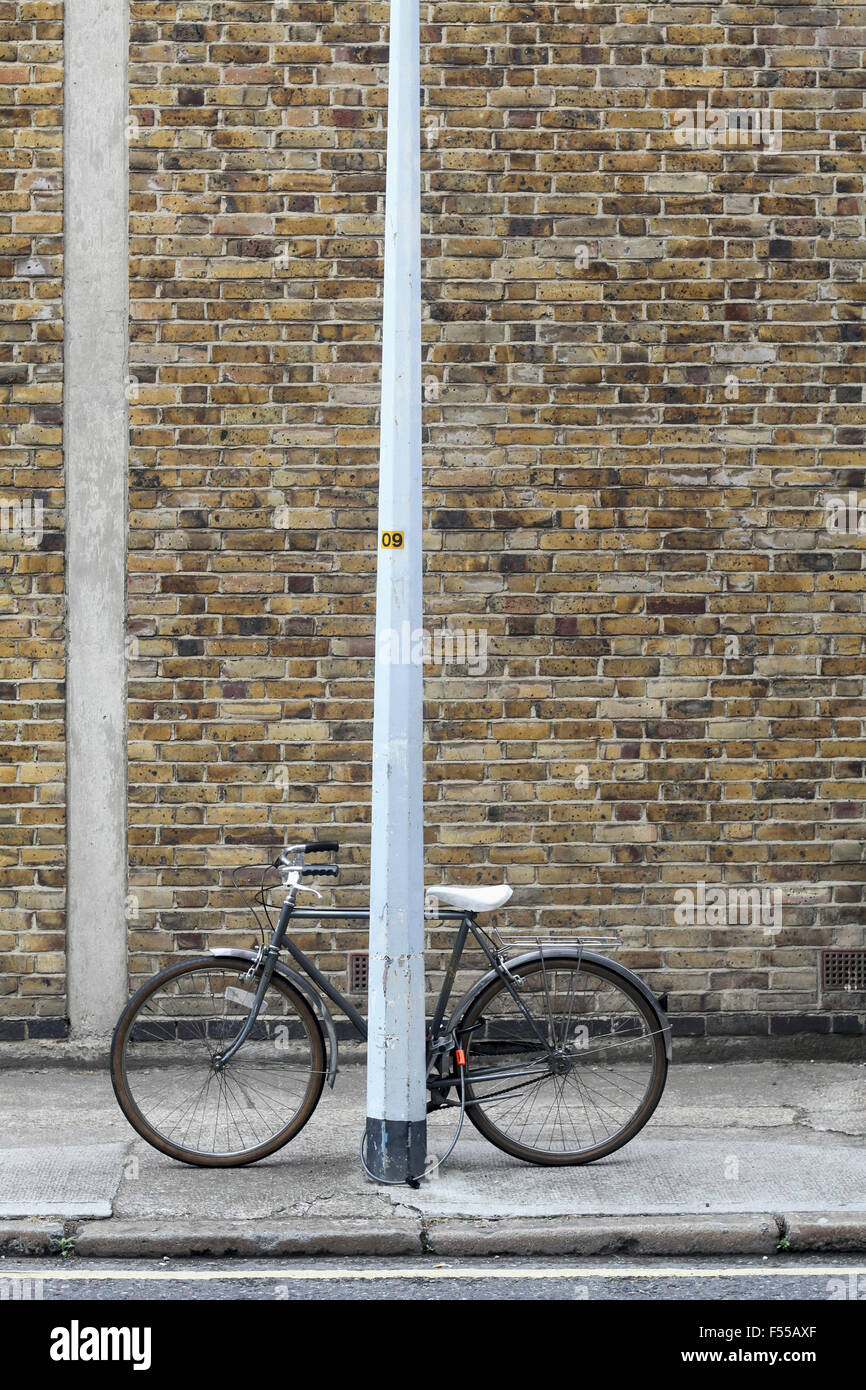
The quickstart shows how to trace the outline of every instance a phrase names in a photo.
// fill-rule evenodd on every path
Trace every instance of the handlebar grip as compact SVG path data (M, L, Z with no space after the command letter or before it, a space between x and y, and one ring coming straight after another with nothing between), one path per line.
M339 844L334 841L318 841L314 842L309 842L304 845L304 853L322 853L331 852L335 853L339 852Z
M337 876L339 872L339 867L332 865L320 867L304 867L301 871L304 876Z

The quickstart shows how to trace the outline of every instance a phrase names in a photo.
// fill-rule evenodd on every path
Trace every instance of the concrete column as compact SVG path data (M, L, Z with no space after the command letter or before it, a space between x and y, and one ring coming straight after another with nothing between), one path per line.
M382 378L372 792L367 1109L367 1163L374 1176L397 1182L423 1174L426 1148L425 1021L424 1015L423 672L413 652L422 624L421 250L420 193L420 24L418 0L391 0L382 349Z
M69 1010L75 1040L106 1039L127 996L126 882L126 662L125 645L128 420L128 168L127 119L128 5L117 0L74 0L65 11L64 183L65 187L65 352L64 431L67 509L67 825L68 871L67 906Z

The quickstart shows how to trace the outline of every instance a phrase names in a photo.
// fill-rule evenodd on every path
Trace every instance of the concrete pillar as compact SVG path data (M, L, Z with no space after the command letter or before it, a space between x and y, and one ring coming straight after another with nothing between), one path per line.
M116 0L74 0L65 11L64 183L65 187L65 352L64 429L67 511L67 826L68 872L67 909L69 1005L73 1039L100 1041L108 1036L127 995L126 882L126 664L125 643L128 425L128 211L127 81L129 6Z
M397 1182L423 1174L426 1148L425 1022L424 1014L423 709L423 671L412 650L422 626L421 257L420 190L420 24L418 0L391 0L382 353L382 377L372 795L367 1104L367 1163L374 1176Z

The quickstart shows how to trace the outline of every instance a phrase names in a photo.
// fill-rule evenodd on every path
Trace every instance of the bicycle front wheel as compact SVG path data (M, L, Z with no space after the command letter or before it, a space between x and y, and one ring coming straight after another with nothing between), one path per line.
M600 1159L624 1145L645 1125L659 1102L668 1070L661 1015L615 964L546 953L514 969L513 994L505 981L497 977L468 1007L455 1029L464 1046L467 1114L477 1129L496 1146L518 1159L543 1165L578 1165Z
M215 1060L237 1035L248 1017L257 984L243 979L249 961L207 957L175 965L153 977L131 999L118 1022L111 1048L111 1071L115 1094L128 1121L151 1145L175 1159L198 1166L227 1167L244 1165L269 1155L296 1136L311 1115L321 1095L326 1070L324 1041L318 1020L302 995L277 974L272 977L251 1035L223 1068Z

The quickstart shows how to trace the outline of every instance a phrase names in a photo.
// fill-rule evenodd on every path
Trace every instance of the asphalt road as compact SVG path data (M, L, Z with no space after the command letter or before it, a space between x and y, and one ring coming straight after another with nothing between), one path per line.
M5 1301L152 1300L178 1302L195 1300L318 1301L564 1301L749 1300L761 1302L866 1300L866 1257L787 1257L765 1259L627 1259L541 1260L535 1259L435 1260L369 1258L271 1261L253 1260L69 1261L0 1259L0 1299Z

